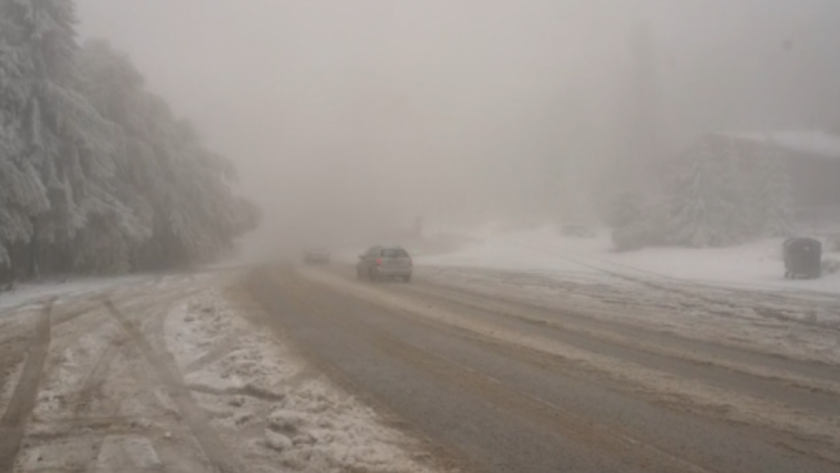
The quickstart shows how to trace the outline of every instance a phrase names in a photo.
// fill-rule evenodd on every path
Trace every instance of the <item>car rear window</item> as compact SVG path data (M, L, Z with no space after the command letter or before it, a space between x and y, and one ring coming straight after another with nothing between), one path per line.
M392 248L390 249L383 249L382 253L383 257L390 258L409 257L408 253L404 249L398 248Z

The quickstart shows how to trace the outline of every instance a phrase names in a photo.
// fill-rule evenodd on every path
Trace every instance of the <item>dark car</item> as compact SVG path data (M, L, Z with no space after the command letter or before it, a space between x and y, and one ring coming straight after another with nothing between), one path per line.
M359 261L357 264L357 277L360 279L366 278L371 281L377 281L385 279L398 279L406 282L410 282L412 276L413 264L411 257L406 250L400 247L396 246L385 247L381 246L374 246L368 250L365 254L359 256Z
M310 249L305 252L304 257L304 262L308 264L329 264L331 259L329 251L322 249Z

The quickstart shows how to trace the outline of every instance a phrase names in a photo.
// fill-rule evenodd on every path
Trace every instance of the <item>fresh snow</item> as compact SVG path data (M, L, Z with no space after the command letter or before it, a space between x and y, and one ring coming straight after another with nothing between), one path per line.
M835 329L840 326L840 274L829 275L817 280L786 280L781 253L782 239L770 239L736 247L710 249L654 248L624 253L614 253L608 234L589 239L565 237L550 225L506 231L486 231L483 243L449 255L416 258L427 278L440 284L462 287L479 294L493 295L546 307L573 310L606 320L649 325L690 338L719 341L799 359L833 363L840 363L840 346ZM828 254L829 258L838 259L838 254Z
M697 249L673 247L669 248L650 248L624 253L615 252L608 232L600 232L596 238L577 238L564 236L552 225L505 232L485 232L480 242L452 254L415 257L418 263L431 266L471 267L569 274L578 274L582 277L617 275L650 279L668 279L705 284L754 289L783 290L798 290L840 293L840 274L831 274L816 280L788 280L784 278L784 267L781 250L783 239L768 239L734 247ZM840 260L840 254L827 253L823 257Z
M243 273L203 274L130 277L41 286L41 290L21 291L0 322L0 331L13 341L32 330L37 298L60 296L53 309L56 319L31 421L27 426L27 438L18 457L21 471L62 471L88 464L97 471L145 471L150 470L199 471L201 462L209 459L193 441L202 430L218 437L241 472L337 473L348 471L418 473L436 471L420 442L384 424L388 420L331 382L327 376L298 356L284 336L263 328L260 321L267 317L251 299L230 287ZM6 380L0 388L0 404L9 400L22 372L24 354L18 362L9 364ZM165 375L137 349L142 339L165 361L171 356L173 364L170 375ZM104 292L121 314L112 314L102 303ZM131 321L141 335L124 330L123 320ZM183 385L192 399L176 401ZM74 435L96 429L96 435Z
M57 281L38 283L25 283L17 285L12 291L0 292L0 317L5 309L36 303L56 297L79 296L99 291L108 290L118 287L135 284L142 281L148 280L153 277L149 275L131 275L127 276L93 278L77 278L66 281Z

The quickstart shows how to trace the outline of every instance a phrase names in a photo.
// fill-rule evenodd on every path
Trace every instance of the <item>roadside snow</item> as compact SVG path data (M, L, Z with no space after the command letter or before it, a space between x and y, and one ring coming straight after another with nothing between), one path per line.
M239 307L221 291L207 290L176 306L167 316L164 327L167 344L195 397L220 431L229 433L227 439L255 465L264 465L267 471L276 471L268 466L279 464L293 472L424 472L432 470L415 460L409 452L418 450L418 444L400 432L383 426L377 414L306 366L305 362L271 335L262 332L244 317L251 308Z
M691 287L687 294L658 289L631 282L619 280L598 283L574 277L564 278L539 274L491 270L437 268L423 276L430 282L446 287L460 288L479 297L485 296L490 301L499 299L545 308L558 314L568 312L615 323L654 327L656 331L673 333L689 339L706 340L725 345L732 345L798 359L840 364L840 342L836 333L840 325L840 303L821 300L817 297L789 296L759 292L734 291L709 287Z
M509 232L488 233L484 235L481 243L452 254L416 258L418 263L431 266L451 266L489 268L609 277L608 273L651 279L674 279L688 282L754 289L808 291L824 292L840 294L840 274L829 275L817 280L788 280L784 278L784 266L781 253L782 239L769 239L735 247L698 249L684 248L650 248L632 252L620 253L613 251L609 235L603 232L594 238L574 238L564 236L552 225ZM827 254L831 258L840 259L839 254Z
M26 283L17 285L12 291L0 292L0 315L7 309L38 303L44 300L56 297L81 296L87 295L93 292L102 291L132 285L152 279L152 275L130 275L117 277L97 278L82 278L65 281L56 281L40 283Z
M600 319L653 326L688 337L748 347L799 359L840 363L840 342L836 336L840 325L840 273L817 280L784 280L780 240L768 240L732 248L710 249L661 248L620 254L612 251L608 235L585 239L563 237L554 227L544 226L507 232L487 233L484 244L450 256L417 259L426 278L439 284L466 288L476 293L498 296L560 310L572 310Z

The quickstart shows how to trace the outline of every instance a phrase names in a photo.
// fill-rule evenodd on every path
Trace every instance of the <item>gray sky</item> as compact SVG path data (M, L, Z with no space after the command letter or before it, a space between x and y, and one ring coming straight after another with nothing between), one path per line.
M254 198L266 212L263 240L306 238L363 222L365 227L409 224L419 213L434 221L478 221L510 214L539 217L560 212L562 201L588 203L598 171L627 156L628 136L637 132L639 116L647 117L662 149L673 149L698 132L723 129L791 129L839 123L840 35L840 2L833 0L639 0L517 1L385 0L371 1L189 0L78 0L81 36L104 37L131 55L152 90L168 99L178 113L192 120L210 145L228 155L241 169L243 191ZM646 77L653 95L641 108L628 99L639 90L638 40L644 24L649 28L651 65Z

